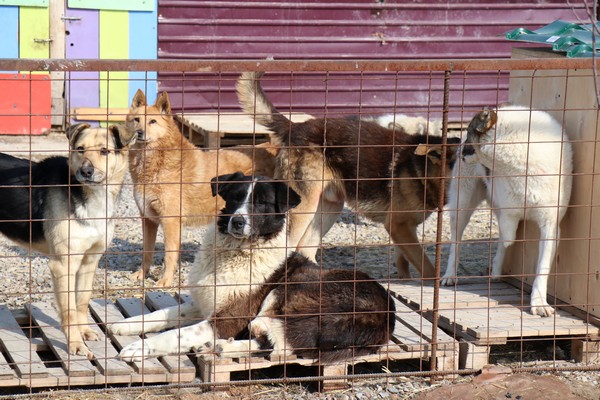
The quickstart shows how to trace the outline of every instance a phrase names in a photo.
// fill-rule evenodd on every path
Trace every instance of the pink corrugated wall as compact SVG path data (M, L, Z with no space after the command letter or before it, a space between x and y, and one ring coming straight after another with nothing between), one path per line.
M570 6L564 1L435 1L330 1L306 0L294 2L262 1L201 1L159 0L159 58L228 59L392 59L497 58L510 57L512 47L526 45L504 40L502 33L520 26L536 28L558 19L577 21L574 12L584 19L583 2L572 0ZM443 83L442 76L416 73L386 74L351 75L345 74L295 74L290 85L290 75L269 74L263 86L278 108L309 112L315 115L353 113L372 114L394 112L440 115ZM235 75L186 74L184 80L180 74L159 73L159 89L169 91L175 111L238 110L233 89ZM469 110L506 100L508 82L507 73L492 74L471 73L453 75L451 82L451 103L453 119L459 119L463 108Z

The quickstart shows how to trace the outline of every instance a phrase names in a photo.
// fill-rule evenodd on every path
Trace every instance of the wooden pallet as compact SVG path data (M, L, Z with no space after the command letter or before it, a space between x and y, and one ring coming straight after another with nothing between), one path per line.
M52 306L41 302L28 305L24 311L16 314L5 307L0 307L0 387L51 387L143 383L184 383L193 381L196 377L196 360L201 379L205 382L223 382L231 380L231 372L256 370L284 364L297 364L309 366L318 366L321 376L347 375L349 365L366 362L379 362L390 360L431 359L431 346L432 324L400 301L396 300L396 322L392 340L376 354L352 359L336 365L319 365L318 360L298 358L294 356L278 358L273 357L225 358L206 357L196 359L192 355L170 356L130 363L118 360L117 356L119 349L140 338L136 336L105 335L105 327L128 317L178 304L177 298L163 292L146 292L145 302L136 298L118 299L114 302L102 299L91 300L89 322L101 337L99 342L86 342L96 357L91 362L84 357L68 355L64 334L60 329L57 313ZM438 328L437 366L439 370L456 370L458 363L458 343ZM190 297L183 295L180 301L186 301Z
M413 310L396 299L396 321L392 339L387 345L382 347L377 353L347 360L339 364L320 366L319 373L322 377L333 377L348 374L348 367L359 363L370 362L382 362L386 360L406 360L431 359L431 336L433 332L432 324ZM277 358L209 358L199 359L199 363L201 378L206 382L226 382L231 379L230 374L234 372L256 370L284 364L297 364L307 366L319 366L319 360L299 358L292 356ZM436 361L439 370L456 370L458 366L458 342L438 328ZM344 382L339 380L329 381L324 382L324 388L334 387Z
M104 300L93 300L90 304L90 323L100 336L100 341L86 342L95 357L91 362L82 356L70 355L67 351L65 336L60 329L57 312L51 305L42 302L29 305L15 319L15 314L4 306L0 306L0 387L53 387L143 383L185 383L193 381L196 376L196 367L188 355L163 357L156 359L150 359L137 363L128 363L118 360L117 353L124 346L140 338L131 336L105 336L104 329L105 325L121 320L125 317L151 311L138 299L118 299L119 308L113 302ZM151 295L160 307L171 305L176 300L171 297L156 293Z
M600 328L587 322L567 311L568 307L556 306L556 317L543 318L529 313L529 294L506 282L489 282L483 278L453 286L440 288L439 305L439 326L460 340L460 368L479 368L488 363L490 347L494 345L501 345L513 340L517 340L553 337L567 339L572 338L583 339L600 337ZM433 304L433 285L422 285L418 283L407 283L400 285L392 285L391 289L397 298L412 308L421 312L424 317L431 319Z

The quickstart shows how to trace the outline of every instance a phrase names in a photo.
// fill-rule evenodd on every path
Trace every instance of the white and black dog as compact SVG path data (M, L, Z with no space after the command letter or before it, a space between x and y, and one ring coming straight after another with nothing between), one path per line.
M451 244L448 265L441 284L451 284L455 282L458 257L458 243L475 208L485 199L491 204L498 221L500 240L492 266L492 276L500 276L506 248L514 242L519 222L525 219L537 223L540 229L539 251L536 275L531 292L531 311L533 315L550 316L555 312L546 299L548 277L556 250L559 234L559 224L566 212L570 197L572 184L572 149L567 135L560 124L547 113L513 105L505 105L495 111L486 109L475 116L469 125L461 162L455 163L450 189L448 206L451 218Z
M358 271L324 269L288 248L287 211L300 203L300 197L284 183L235 173L212 178L213 195L220 195L226 202L215 227L209 228L194 263L189 279L192 301L146 315L127 319L110 327L114 334L135 335L179 326L193 319L201 322L132 343L121 350L120 358L127 361L138 361L144 358L195 351L233 357L248 356L255 351L275 355L294 354L306 358L317 358L322 362L332 362L340 359L372 353L389 341L394 327L394 304L386 290L367 275Z

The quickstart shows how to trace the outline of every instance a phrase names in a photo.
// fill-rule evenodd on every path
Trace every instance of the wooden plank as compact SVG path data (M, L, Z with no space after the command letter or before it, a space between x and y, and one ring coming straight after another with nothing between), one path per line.
M20 6L41 7L48 7L49 3L49 0L0 0L0 6Z
M222 138L226 133L230 135L241 134L259 134L270 135L271 132L265 127L254 122L253 118L241 112L223 112L221 113L212 113L192 114L188 113L176 116L181 122L199 131L204 130L210 132L219 132ZM311 115L303 113L285 113L286 117L291 118L295 122L302 122L307 120L313 118Z
M154 2L155 6L151 12L131 11L129 14L129 41L136 44L129 47L129 59L157 59L158 55L158 20L157 11L158 7L157 0L147 0L149 3ZM157 71L135 71L129 73L129 102L130 104L137 90L142 89L146 95L147 101L151 105L155 102L157 90Z
M49 5L50 36L53 40L50 44L50 57L53 59L65 59L65 45L66 39L65 22L62 18L65 14L65 1L52 1ZM50 71L51 83L51 101L52 105L51 120L51 125L63 127L65 118L65 100L63 95L65 86L65 72L61 71Z
M95 299L90 302L90 309L95 319L106 326L122 321L125 318L117 308L110 300L99 299ZM136 362L130 363L136 371L145 376L155 374L164 374L168 371L157 359L151 358L150 359L146 359L141 362ZM120 349L140 339L139 336L126 336L109 334L109 336L113 342Z
M166 367L170 373L177 374L192 374L192 378L188 380L193 380L195 373L195 367L186 354L182 354L178 355L172 355L160 357L159 358ZM128 298L124 299L118 299L117 302L118 307L122 310L126 317L130 317L150 313L150 310L144 305L140 299L134 298ZM160 333L145 333L146 338L154 337Z
M11 312L5 305L0 305L0 341L10 360L8 360L15 369L20 377L25 378L35 378L46 377L49 373L43 362L38 355L27 337L13 316Z
M59 363L67 372L69 376L89 376L94 375L99 372L85 356L73 355L68 352L65 334L61 331L58 315L54 307L49 304L41 302L26 305L33 319L40 329L42 336L49 345L52 352L57 358Z
M12 58L14 59L19 57L19 7L14 7L4 6L0 8L0 21L3 21L0 25L0 36L2 38L2 46L0 46L0 58Z
M125 1L119 0L68 0L69 7L75 8L109 10L119 10L128 11L132 10L141 11L152 11L156 9L155 1L145 0L129 0Z
M46 40L50 39L49 19L49 8L29 7L21 6L19 12L19 58L49 58L50 54L50 42L46 41L36 42L36 40Z
M100 59L127 59L129 55L129 17L127 11L113 11L101 10L99 13L99 55ZM100 72L100 107L105 109L117 107L124 108L130 105L128 97L128 72L122 71L113 71L109 72ZM102 127L107 124L101 123Z
M87 10L67 8L65 15L71 19L66 21L66 28L70 33L67 38L66 55L66 59L95 59L99 58L99 14L98 10ZM99 72L91 71L83 72L71 72L67 74L68 81L66 87L65 97L67 102L66 109L68 110L80 107L99 107ZM95 121L91 121L95 127L99 124ZM69 122L75 122L73 119Z
M98 108L90 107L81 107L77 108L71 109L72 118L77 121L101 121L124 122L129 111L129 108L106 108L96 107Z
M95 325L95 322L90 315L88 319L93 330L99 335L99 341L90 341L86 342L89 348L94 354L94 361L101 373L106 376L117 375L130 375L133 371L127 363L118 359L118 353L107 336Z

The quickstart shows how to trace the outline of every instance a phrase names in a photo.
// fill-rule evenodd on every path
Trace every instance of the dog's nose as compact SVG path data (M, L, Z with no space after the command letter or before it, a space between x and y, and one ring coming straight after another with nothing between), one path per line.
M93 176L94 170L93 166L89 165L85 165L80 168L80 173L83 177L87 178L91 178Z
M243 230L245 223L245 221L244 217L240 216L235 216L231 218L231 225L234 230L239 231Z

